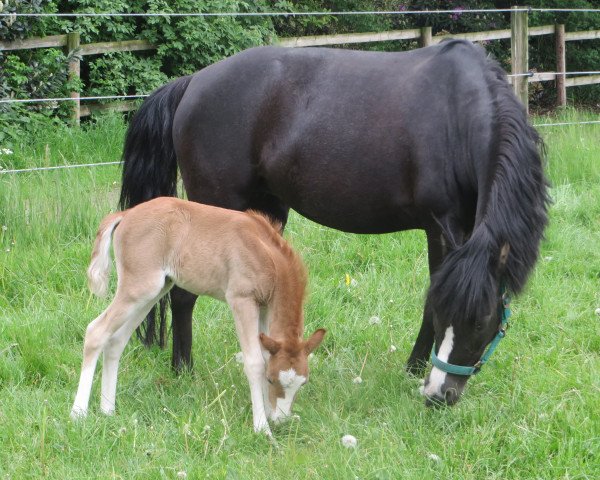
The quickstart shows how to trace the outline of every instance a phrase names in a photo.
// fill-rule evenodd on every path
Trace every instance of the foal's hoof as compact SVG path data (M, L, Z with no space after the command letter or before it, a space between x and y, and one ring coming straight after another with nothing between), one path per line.
M85 418L87 415L87 410L75 407L73 407L70 413L70 418L75 421Z
M261 423L254 426L254 429L255 433L261 433L266 435L267 437L272 438L273 436L269 425L268 422L264 422L266 423Z

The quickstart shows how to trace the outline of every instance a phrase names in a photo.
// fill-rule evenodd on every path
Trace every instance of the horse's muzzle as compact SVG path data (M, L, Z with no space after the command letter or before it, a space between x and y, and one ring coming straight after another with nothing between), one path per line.
M428 407L451 406L458 402L466 384L468 377L463 377L455 375L447 374L442 384L436 384L431 381L430 377L427 378L420 392L426 397L425 403Z

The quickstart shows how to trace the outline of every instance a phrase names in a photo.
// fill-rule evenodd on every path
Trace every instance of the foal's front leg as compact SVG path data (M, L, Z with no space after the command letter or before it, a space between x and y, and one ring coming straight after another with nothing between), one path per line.
M259 340L259 307L252 298L234 296L227 297L227 301L233 312L237 332L244 360L244 371L249 381L252 405L254 432L263 432L270 436L272 435L267 419L263 396L263 385L265 378L265 365Z

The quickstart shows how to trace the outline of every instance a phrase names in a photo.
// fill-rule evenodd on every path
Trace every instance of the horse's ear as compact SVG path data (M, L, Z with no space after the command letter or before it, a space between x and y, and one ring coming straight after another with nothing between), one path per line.
M259 339L262 345L271 355L275 355L279 351L281 347L281 343L278 341L261 332L259 335Z
M309 354L317 348L321 343L327 330L321 328L315 331L311 336L305 343L304 348L307 354Z
M510 246L508 242L505 242L502 246L500 250L500 253L498 263L498 271L503 272L506 266L507 261L510 250Z

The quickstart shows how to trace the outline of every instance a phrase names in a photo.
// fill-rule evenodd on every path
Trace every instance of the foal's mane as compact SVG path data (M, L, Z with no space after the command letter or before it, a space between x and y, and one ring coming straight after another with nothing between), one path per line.
M271 245L277 248L287 261L287 265L289 266L288 277L295 282L295 288L302 291L302 295L298 297L303 301L308 276L306 268L301 258L292 248L282 235L283 231L283 227L282 223L259 211L253 210L247 210L246 213L255 220L258 224L262 226L264 232L266 232Z

